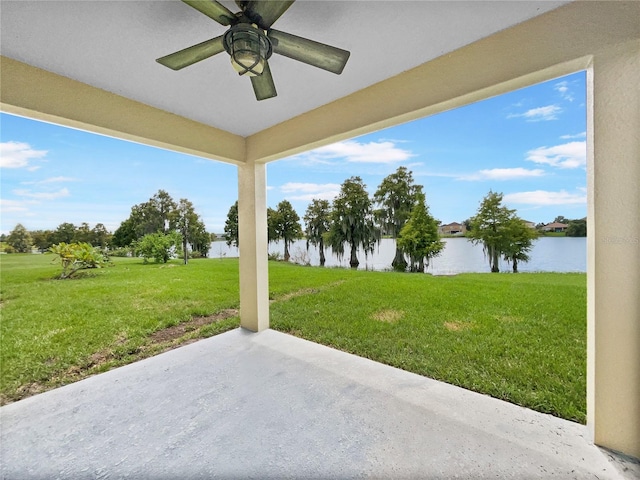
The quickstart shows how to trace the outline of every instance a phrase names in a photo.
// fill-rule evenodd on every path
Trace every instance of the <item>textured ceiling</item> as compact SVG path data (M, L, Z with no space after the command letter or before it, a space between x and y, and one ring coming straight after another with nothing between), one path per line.
M232 70L227 53L223 53L176 72L155 63L157 58L222 34L227 29L178 0L150 1L1 1L1 50L3 55L232 133L247 136L333 101L499 31L562 5L566 1L323 1L299 0L273 25L277 29L349 50L351 57L342 75L336 75L275 54L269 61L279 96L260 102L255 100L249 79L240 77ZM239 10L233 2L221 2L233 11Z

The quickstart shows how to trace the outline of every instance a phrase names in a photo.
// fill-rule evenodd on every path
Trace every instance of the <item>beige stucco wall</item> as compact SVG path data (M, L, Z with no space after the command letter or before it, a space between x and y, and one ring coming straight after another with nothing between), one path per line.
M257 133L247 139L247 160L259 162L268 162L309 149L438 113L587 68L591 55L617 44L640 36L640 2L581 2L570 4L493 35L319 108Z
M588 424L596 443L640 458L640 41L632 41L594 56L588 77L589 91L588 126L588 337Z
M92 132L211 159L237 164L243 161L246 155L244 138L158 109L100 89L23 63L0 55L0 104L2 111Z
M238 167L239 194L238 205L240 264L240 314L242 327L255 332L269 328L269 309L268 266L267 257L268 249L267 226L266 182L266 165L262 164L247 163Z

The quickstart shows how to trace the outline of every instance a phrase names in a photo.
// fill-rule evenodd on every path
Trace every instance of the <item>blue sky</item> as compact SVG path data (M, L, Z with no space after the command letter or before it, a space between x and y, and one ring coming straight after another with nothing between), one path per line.
M345 178L359 174L372 195L384 177L403 165L413 172L415 182L424 186L431 213L444 223L459 222L475 214L482 197L490 190L504 193L505 203L524 219L535 222L551 222L559 214L571 219L586 217L586 105L585 72L574 74L433 116L332 145L272 163L267 166L268 204L274 208L282 199L289 199L301 217L312 198L333 199ZM62 222L97 224L102 222L112 232L127 218L133 205L146 201L160 189L165 189L176 201L184 197L191 200L210 232L222 232L228 210L237 197L237 170L234 166L14 116L2 113L0 117L1 205L0 232L8 233L20 222L29 230L56 228Z

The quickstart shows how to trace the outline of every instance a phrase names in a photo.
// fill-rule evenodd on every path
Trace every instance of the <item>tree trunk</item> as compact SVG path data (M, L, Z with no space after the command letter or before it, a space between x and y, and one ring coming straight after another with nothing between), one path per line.
M357 269L358 265L359 265L359 261L357 257L357 247L355 243L351 245L351 249L350 264L351 268L356 269Z
M515 258L513 258L513 273L518 273L517 259Z
M425 272L424 263L424 258L420 258L418 262L418 272L423 273Z
M498 273L499 269L498 265L499 259L498 251L495 247L491 247L491 255L492 259L491 264L491 272L494 273Z
M289 243L285 238L284 243L284 261L287 262L288 262L290 258L289 247Z
M184 264L186 265L188 262L188 257L187 244L186 237L182 237L186 239L183 240L183 252Z
M326 259L325 260L324 247L323 239L321 237L320 239L319 245L320 265L322 267L324 267Z
M392 262L392 268L397 271L405 271L407 267L407 263L404 257L402 250L396 245L396 250L394 259Z

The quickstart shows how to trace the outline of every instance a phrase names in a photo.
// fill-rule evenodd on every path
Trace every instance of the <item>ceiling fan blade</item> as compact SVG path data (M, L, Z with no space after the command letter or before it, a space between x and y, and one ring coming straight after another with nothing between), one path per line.
M259 76L250 77L256 98L259 101L277 96L275 85L273 80L268 62L267 61L263 73Z
M251 0L240 2L246 16L254 23L264 30L268 30L283 13L293 4L295 0L288 0L284 1L278 0Z
M349 51L344 50L291 34L272 29L268 31L268 36L272 43L274 52L285 56L337 74L341 74L345 66L350 55Z
M225 6L214 0L181 0L185 3L212 19L225 26L231 25L232 23L236 23L236 15L228 9Z
M157 62L174 70L179 70L183 68L215 55L224 51L223 36L220 36L201 43L160 58L156 59Z

